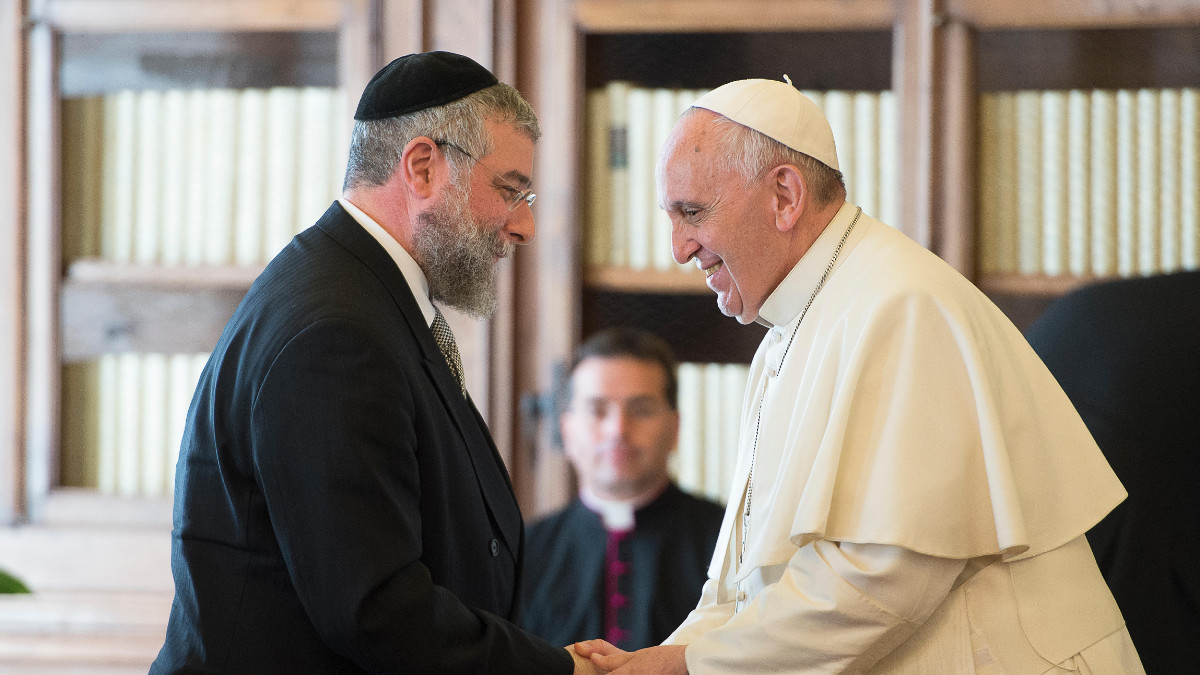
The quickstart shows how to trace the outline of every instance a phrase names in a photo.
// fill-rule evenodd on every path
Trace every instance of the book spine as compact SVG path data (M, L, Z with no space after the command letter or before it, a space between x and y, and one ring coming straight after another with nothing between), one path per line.
M1018 135L1016 159L1018 271L1022 274L1033 275L1043 271L1041 223L1043 216L1042 203L1043 145L1041 93L1036 91L1021 91L1016 93L1016 128L1020 131Z
M860 91L853 94L854 141L853 146L855 154L853 164L855 173L851 180L856 185L857 197L855 203L863 208L864 213L879 214L879 174L880 170L879 153L879 95L875 92Z
M587 158L585 184L585 197L587 206L585 259L589 267L604 267L610 265L611 235L611 216L612 196L610 192L609 167L609 146L610 126L608 92L605 88L588 91L586 98Z
M633 269L643 270L650 268L652 208L654 151L653 146L653 99L651 90L640 88L630 88L628 96L628 183L627 222L628 228L627 251L628 266Z
M1075 90L1068 93L1067 103L1068 127L1067 146L1068 196L1067 217L1067 271L1073 276L1082 276L1091 272L1089 205L1090 168L1089 153L1090 131L1090 97L1087 91Z
M1065 93L1057 91L1042 92L1042 129L1043 133L1042 152L1042 272L1050 276L1058 276L1065 273L1067 266L1067 248L1066 241L1069 195L1069 175L1067 146L1068 126L1066 98Z
M1121 276L1132 276L1136 271L1137 259L1138 177L1138 139L1136 93L1130 90L1118 90L1116 96L1117 120L1117 151L1116 164L1117 186L1116 237L1117 253L1117 274Z
M1178 89L1162 89L1159 94L1159 189L1159 269L1163 272L1172 272L1180 269L1180 255L1181 233L1180 208L1181 195L1179 179L1180 159L1180 98Z
M629 191L630 187L629 168L629 109L630 85L624 81L609 82L606 88L609 104L609 192L611 199L610 239L611 247L609 257L612 267L629 267Z
M1182 268L1190 270L1200 269L1200 89L1186 88L1180 92L1180 136L1179 153L1180 219L1182 226L1180 249L1180 263Z
M678 117L677 92L662 88L653 90L653 118L649 172L649 179L646 186L650 212L650 222L652 249L651 258L653 267L660 271L673 271L679 268L674 261L672 251L672 227L670 219L665 209L661 208L657 187L656 165Z
M186 257L187 197L188 183L187 166L188 139L192 131L188 125L188 99L185 90L174 89L162 93L162 136L161 205L159 213L160 231L159 255L161 263L166 266L178 266L184 264Z
M1118 209L1117 150L1117 108L1115 91L1097 90L1091 94L1090 175L1089 215L1091 226L1091 271L1095 276L1108 276L1117 272L1118 251L1117 218Z
M234 236L234 260L238 265L247 266L261 264L264 258L263 243L265 220L265 206L264 202L266 153L264 138L267 133L266 100L266 91L261 89L246 89L240 93L238 103L238 143L236 165Z
M1136 271L1143 275L1153 274L1159 271L1160 188L1159 177L1160 162L1159 157L1159 96L1157 90L1142 89L1137 92L1137 201L1138 207L1136 216L1137 246Z

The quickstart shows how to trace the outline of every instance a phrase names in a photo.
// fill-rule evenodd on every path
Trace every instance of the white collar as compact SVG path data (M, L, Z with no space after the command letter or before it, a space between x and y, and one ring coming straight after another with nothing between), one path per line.
M397 265L409 286L424 317L427 325L431 325L435 317L435 310L431 300L428 281L420 266L406 249L402 246L381 226L363 211L343 197L339 197L338 201L348 214L366 230L373 238L377 240Z

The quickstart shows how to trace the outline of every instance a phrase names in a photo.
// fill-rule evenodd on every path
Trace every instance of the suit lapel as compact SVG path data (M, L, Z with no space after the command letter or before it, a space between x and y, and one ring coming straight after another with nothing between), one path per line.
M522 521L508 474L481 417L471 402L463 396L460 388L439 348L407 282L398 267L382 246L335 201L317 223L318 227L361 260L380 280L388 290L405 320L420 351L424 367L463 439L479 486L488 507L512 556L517 558L521 535Z

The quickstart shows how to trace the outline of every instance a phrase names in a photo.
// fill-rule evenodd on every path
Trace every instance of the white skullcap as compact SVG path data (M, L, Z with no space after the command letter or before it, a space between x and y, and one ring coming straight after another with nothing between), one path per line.
M827 120L817 105L788 82L760 79L748 79L728 83L705 94L690 105L712 111L759 132L799 152L810 156L836 170L840 170L832 130Z

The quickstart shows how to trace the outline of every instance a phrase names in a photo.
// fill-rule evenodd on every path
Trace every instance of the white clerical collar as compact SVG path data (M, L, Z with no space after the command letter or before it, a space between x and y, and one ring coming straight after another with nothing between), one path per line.
M790 324L804 308L812 291L820 280L847 228L854 218L858 207L846 201L807 251L783 280L771 293L760 308L756 322L769 328ZM852 243L848 240L839 255L835 269L845 257ZM856 228L861 232L863 228Z
M600 516L606 530L620 532L633 531L635 524L635 512L654 501L663 494L669 485L669 481L658 490L631 500L613 500L598 496L585 485L580 486L580 500L587 508Z
M431 325L435 317L435 310L430 298L429 286L426 276L408 251L367 214L343 197L339 197L338 202L354 220L360 224L373 238L377 240L397 265L409 286L424 317L427 325Z

